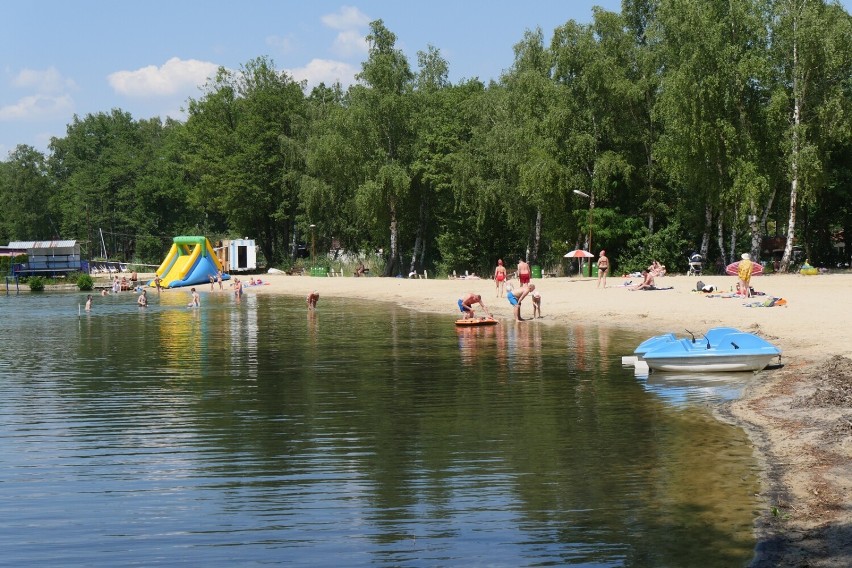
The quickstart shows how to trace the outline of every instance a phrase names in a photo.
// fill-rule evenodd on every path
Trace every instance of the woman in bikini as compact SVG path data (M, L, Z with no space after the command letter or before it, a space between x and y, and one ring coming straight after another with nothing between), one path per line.
M504 267L502 259L499 259L497 266L495 270L494 277L496 283L497 293L497 297L502 297L504 290L504 284L507 275L506 268Z
M602 282L605 289L606 287L606 279L608 271L609 265L609 259L605 254L605 250L601 250L600 252L598 264L598 278L597 287L600 287Z

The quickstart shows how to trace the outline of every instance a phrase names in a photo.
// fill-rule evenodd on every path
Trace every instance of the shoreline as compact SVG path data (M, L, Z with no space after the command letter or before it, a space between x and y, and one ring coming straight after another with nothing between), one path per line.
M762 471L761 508L755 518L756 554L751 567L804 566L836 568L852 565L852 387L852 348L844 317L852 311L852 272L811 276L792 274L753 277L751 287L767 296L748 299L723 297L693 292L698 279L723 291L735 284L735 276L666 276L657 279L657 285L671 290L631 291L622 286L631 277L609 277L607 289L597 288L596 278L548 278L532 280L542 296L542 319L515 322L507 299L497 297L493 279L422 279L289 276L285 274L259 274L266 285L244 288L244 294L269 293L306 297L312 290L321 294L317 310L322 314L324 298L335 297L391 302L416 311L447 314L448 324L458 316L457 299L469 292L480 294L490 311L505 325L568 325L580 319L594 326L624 328L653 335L671 331L683 336L684 328L700 333L711 327L725 325L756 333L781 348L783 368L761 371L740 398L713 410L718 419L743 428L749 436ZM788 304L778 307L745 307L768 297L783 297ZM522 316L531 317L532 305L524 301ZM821 395L836 392L835 400ZM205 284L198 289L210 294ZM247 281L249 276L232 275Z

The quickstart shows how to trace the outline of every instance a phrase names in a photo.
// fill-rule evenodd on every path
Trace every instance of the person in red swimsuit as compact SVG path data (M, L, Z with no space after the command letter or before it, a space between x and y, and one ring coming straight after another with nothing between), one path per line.
M494 277L496 283L497 293L497 297L502 297L504 290L504 284L507 275L506 268L504 267L502 259L499 258L497 266L495 270Z
M528 263L522 259L518 263L518 276L520 283L522 286L529 283L531 274L530 267Z

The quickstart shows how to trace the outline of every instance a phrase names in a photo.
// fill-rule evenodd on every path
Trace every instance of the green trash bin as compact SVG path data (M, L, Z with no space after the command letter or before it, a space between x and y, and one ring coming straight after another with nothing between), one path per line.
M313 277L328 277L328 269L325 267L310 267L310 275Z
M541 266L534 265L532 266L531 267L531 274L532 278L542 279L542 270Z
M592 277L597 277L598 275L598 264L596 263L592 263Z

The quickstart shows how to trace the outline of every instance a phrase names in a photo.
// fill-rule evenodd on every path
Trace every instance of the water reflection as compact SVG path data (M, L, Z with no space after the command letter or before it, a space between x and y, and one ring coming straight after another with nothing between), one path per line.
M636 378L645 389L671 404L679 406L725 402L738 398L749 384L759 379L759 375L749 372L727 373L677 373L656 372Z
M700 411L685 413L620 368L618 345L636 345L632 338L586 326L557 327L528 322L459 330L445 317L412 313L395 307L325 299L315 313L306 314L304 300L258 295L249 290L239 303L231 294L203 292L201 309L186 309L186 293L165 292L142 312L121 296L97 302L91 315L77 316L77 296L0 298L0 331L12 340L0 353L0 475L6 490L0 494L0 543L9 564L118 565L132 561L143 565L178 564L191 557L194 564L449 565L743 565L752 554L751 528L757 479L746 436Z

